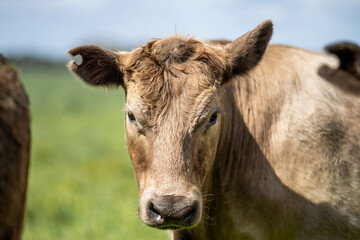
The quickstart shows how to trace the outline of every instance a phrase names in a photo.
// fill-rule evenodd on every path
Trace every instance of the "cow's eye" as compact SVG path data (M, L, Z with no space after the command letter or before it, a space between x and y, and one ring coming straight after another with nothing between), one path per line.
M127 116L130 122L135 123L136 121L136 119L133 113L131 112L127 112Z
M214 112L210 118L209 122L209 126L211 126L215 124L217 120L218 116L218 112L216 110L215 114Z

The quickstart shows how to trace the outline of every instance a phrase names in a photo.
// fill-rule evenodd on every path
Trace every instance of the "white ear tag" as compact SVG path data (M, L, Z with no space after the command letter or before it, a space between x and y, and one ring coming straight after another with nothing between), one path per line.
M83 59L81 55L77 54L79 55L74 56L73 59L74 60L76 65L81 65L83 63Z

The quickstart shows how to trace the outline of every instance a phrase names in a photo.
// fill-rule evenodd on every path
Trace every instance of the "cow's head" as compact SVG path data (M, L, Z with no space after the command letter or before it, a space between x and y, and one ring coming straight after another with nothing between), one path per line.
M212 169L219 133L221 118L221 109L217 89L234 74L244 74L257 64L265 51L272 32L272 21L265 21L252 31L227 44L220 42L216 44L209 44L189 38L174 36L169 38L153 40L144 46L129 53L107 51L95 46L81 46L68 51L73 56L81 55L79 62L71 61L68 67L90 85L97 86L121 85L125 89L126 95L125 109L127 146L133 165L139 190L139 216L145 224L162 229L178 229L194 227L200 221L203 207L202 194L202 187L207 175Z

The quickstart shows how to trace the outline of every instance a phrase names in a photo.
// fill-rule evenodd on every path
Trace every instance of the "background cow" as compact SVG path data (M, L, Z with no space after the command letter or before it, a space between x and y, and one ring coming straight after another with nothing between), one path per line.
M0 54L0 240L17 240L21 239L21 235L23 223L27 185L28 168L29 162L30 138L30 125L29 104L27 96L21 84L18 79L16 71L6 63L5 59Z
M70 62L69 67L87 83L96 86L123 86L126 92L126 104L125 108L127 145L133 165L139 190L139 215L144 223L153 227L172 230L173 239L360 239L360 100L354 96L346 94L317 74L323 63L336 68L336 59L331 56L280 45L267 46L272 34L272 21L265 21L256 28L232 42L216 41L208 43L178 36L154 40L129 53L108 51L95 46L82 46L68 51L73 56L77 56L78 60Z
M325 49L328 52L336 55L339 59L340 63L338 68L334 69L326 65L324 65L319 69L319 73L322 77L340 88L346 92L354 94L360 94L360 47L354 43L346 42L341 42L326 46Z

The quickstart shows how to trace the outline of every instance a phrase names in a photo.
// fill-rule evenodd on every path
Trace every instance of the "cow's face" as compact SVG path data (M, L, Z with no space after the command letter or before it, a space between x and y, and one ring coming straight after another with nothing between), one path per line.
M140 101L141 98L137 92L138 86L135 84L129 88L125 109L127 146L135 171L139 192L139 213L142 220L148 225L163 228L180 228L194 226L200 219L202 205L201 194L201 187L206 175L211 168L217 143L220 118L220 110L215 90L214 88L207 89L190 99L185 92L179 95L168 95L165 108L156 114L153 112L160 103L149 106ZM185 79L176 79L180 81Z
M201 219L203 204L202 198L204 183L213 166L221 122L221 107L217 89L234 74L244 74L254 66L261 59L271 35L272 23L268 21L260 25L254 30L226 45L209 45L202 42L177 36L153 41L130 53L115 53L92 46L79 47L69 51L72 56L81 55L83 61L76 64L73 60L68 67L88 83L95 85L122 85L126 91L125 122L128 149L133 165L139 190L139 216L145 224L162 229L180 229L194 227Z
M135 171L139 192L139 215L145 224L165 229L176 229L195 226L199 221L201 216L202 202L202 194L201 187L207 174L211 168L217 143L221 109L220 108L216 91L223 74L224 65L219 57L214 54L212 60L217 62L212 68L202 58L204 53L198 53L204 45L194 40L175 37L149 43L143 48L133 53L125 77L127 95L125 110L127 145ZM162 53L163 49L170 52Z

